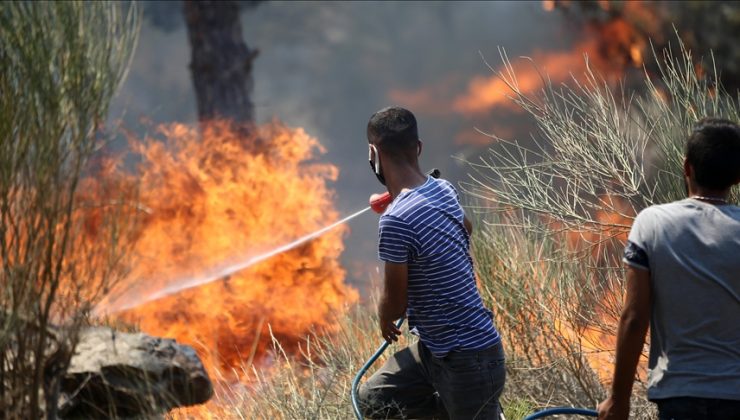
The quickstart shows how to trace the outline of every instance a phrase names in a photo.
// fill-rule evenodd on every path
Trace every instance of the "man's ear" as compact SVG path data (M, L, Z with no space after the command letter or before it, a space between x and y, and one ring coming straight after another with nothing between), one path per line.
M418 141L418 146L417 155L418 157L421 153L423 148L423 143L420 138Z
M684 176L691 178L693 172L693 168L689 162L687 158L685 158L684 161L683 166Z

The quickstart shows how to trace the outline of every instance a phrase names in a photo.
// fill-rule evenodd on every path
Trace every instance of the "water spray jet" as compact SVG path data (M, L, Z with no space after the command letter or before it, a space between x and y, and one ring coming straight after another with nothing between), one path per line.
M186 290L214 282L255 265L274 256L293 249L357 217L371 209L371 205L340 220L295 240L264 253L226 266L207 275L178 281L162 289L141 298L132 298L123 302L117 302L102 308L95 308L94 315L113 314L140 306L146 303L179 293Z
M120 299L102 307L96 307L92 313L96 316L107 314L113 314L137 307L150 302L219 280L257 264L274 256L293 249L361 215L371 209L381 214L393 199L388 192L381 194L373 194L370 198L370 205L343 218L331 224L299 238L293 241L256 256L251 257L245 260L231 264L216 270L206 275L178 281L155 292L141 298L131 297L122 301ZM440 177L440 171L436 168L428 172L428 175L436 178Z

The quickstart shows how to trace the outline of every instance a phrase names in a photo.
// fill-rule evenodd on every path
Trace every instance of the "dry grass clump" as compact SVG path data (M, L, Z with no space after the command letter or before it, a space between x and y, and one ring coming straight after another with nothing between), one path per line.
M259 367L245 363L241 369L233 372L234 376L217 386L217 396L205 406L194 409L176 410L170 413L170 418L255 419L328 419L345 420L354 418L350 400L351 384L357 372L369 357L375 352L382 342L377 326L377 318L373 309L357 304L351 312L336 321L341 327L338 333L331 336L315 333L305 339L300 356L285 353L277 341L273 340L273 351L268 361ZM519 419L532 411L533 405L526 401L516 398L504 401L507 419ZM406 334L396 343L390 346L365 376L364 381L393 353L407 346L410 341L418 338Z
M503 400L509 404L526 404L529 413L543 407L566 406L593 408L607 395L604 385L611 372L615 329L621 307L621 269L585 265L582 260L566 261L558 257L560 247L566 243L550 238L523 233L518 227L501 223L484 225L474 237L473 249L484 301L494 310L497 325L507 351L507 382ZM638 380L633 410L633 418L652 418L652 408L644 401L645 390L644 381Z

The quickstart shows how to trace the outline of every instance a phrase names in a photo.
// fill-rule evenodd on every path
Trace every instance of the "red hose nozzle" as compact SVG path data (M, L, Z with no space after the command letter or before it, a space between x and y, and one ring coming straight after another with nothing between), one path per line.
M386 192L381 194L372 194L369 199L369 204L373 211L379 214L382 214L390 203L393 201L389 192ZM440 178L440 171L436 168L426 173L435 178Z
M393 201L389 192L386 192L381 194L373 194L370 196L369 203L372 210L379 214L382 214L390 203Z

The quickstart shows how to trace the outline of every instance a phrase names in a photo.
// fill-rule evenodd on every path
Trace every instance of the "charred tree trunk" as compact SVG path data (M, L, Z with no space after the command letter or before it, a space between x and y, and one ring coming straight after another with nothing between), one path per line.
M235 1L195 1L185 0L184 5L184 12L192 54L190 66L196 94L198 116L202 130L211 121L218 119L229 120L245 134L251 133L254 125L253 112L253 104L250 97L253 85L252 76L252 62L258 53L257 49L249 49L243 39L241 25L239 19L239 4Z

